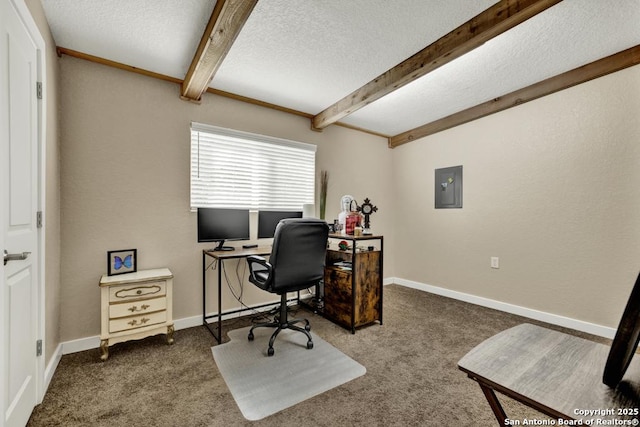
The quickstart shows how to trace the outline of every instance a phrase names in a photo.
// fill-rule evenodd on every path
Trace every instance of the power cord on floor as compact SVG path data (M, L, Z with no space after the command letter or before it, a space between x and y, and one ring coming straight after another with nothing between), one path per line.
M246 310L250 311L251 321L253 323L259 323L262 321L266 321L271 322L276 320L280 311L280 307L279 305L267 311L261 311L247 305L243 302L244 288L244 283L246 272L246 262L241 273L240 271L240 262L236 263L235 275L240 288L238 293L233 287L223 263L218 262L218 260L213 260L206 268L206 270L210 269L214 270L221 267L228 288L230 292L239 304ZM291 304L287 303L287 312L295 317L299 310L299 306L294 303ZM315 295L310 288L306 288L307 292L311 295ZM242 312L238 312L238 318L245 316ZM298 308L293 309L294 306Z

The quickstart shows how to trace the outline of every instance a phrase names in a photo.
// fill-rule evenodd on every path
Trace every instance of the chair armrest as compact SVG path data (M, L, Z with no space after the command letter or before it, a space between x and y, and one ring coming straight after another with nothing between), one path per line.
M263 287L267 285L271 278L271 274L273 269L272 266L264 257L255 255L251 255L246 258L249 266L250 274L249 281L259 286Z
M255 268L254 265L257 264L262 266L265 268L270 270L273 267L267 261L264 257L256 255L251 255L246 258L249 265L250 270L251 269Z

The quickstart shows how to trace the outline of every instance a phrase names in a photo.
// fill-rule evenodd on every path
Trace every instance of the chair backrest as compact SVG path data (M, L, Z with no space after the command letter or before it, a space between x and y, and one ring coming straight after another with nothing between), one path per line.
M610 350L603 375L603 382L614 389L622 379L638 347L640 340L640 274L639 274L633 287L625 308Z
M324 220L309 218L291 218L280 221L276 228L269 263L273 266L272 278L269 291L280 294L286 292L295 291L316 285L323 277L329 228Z

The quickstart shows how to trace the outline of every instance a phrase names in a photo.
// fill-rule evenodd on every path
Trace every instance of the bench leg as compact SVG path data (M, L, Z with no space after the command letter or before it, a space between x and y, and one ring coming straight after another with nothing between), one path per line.
M480 387L482 390L486 398L498 421L500 426L504 426L506 421L507 417L504 411L493 390L485 385L479 383Z

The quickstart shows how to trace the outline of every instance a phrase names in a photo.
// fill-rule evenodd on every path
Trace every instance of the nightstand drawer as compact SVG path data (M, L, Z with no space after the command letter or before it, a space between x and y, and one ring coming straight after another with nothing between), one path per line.
M166 295L166 282L154 282L141 285L118 286L114 286L109 289L109 299L111 303L119 301L124 301L145 298L150 298L162 296Z
M162 311L158 312L144 314L137 316L126 317L126 318L113 319L109 321L109 329L110 333L144 327L165 322L167 318L166 311Z
M110 304L109 309L109 315L110 319L154 312L157 311L166 310L167 306L167 301L165 297L155 298L138 301L131 301L123 303Z

